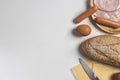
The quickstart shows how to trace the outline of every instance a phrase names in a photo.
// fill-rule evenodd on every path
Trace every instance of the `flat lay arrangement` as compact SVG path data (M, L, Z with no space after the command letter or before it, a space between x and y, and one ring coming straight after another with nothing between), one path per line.
M0 0L0 12L1 10L0 17L0 80L120 80L120 0Z
M87 36L92 33L92 29L91 28L87 23L85 24L80 24L82 23L80 22L89 17L90 19L90 20L96 28L97 29L102 31L106 35L100 35L92 37L82 42L80 47L81 51L80 53L88 59L85 61L84 62L81 58L79 59L80 63L80 64L72 68L72 71L76 79L77 80L115 80L120 80L120 72L116 72L115 69L120 67L120 37L115 35L120 33L120 0L88 0L86 5L90 6L89 7L86 11L83 12L74 19L73 20L74 23L77 24L79 23L79 27L78 25L75 30L75 34L79 36Z

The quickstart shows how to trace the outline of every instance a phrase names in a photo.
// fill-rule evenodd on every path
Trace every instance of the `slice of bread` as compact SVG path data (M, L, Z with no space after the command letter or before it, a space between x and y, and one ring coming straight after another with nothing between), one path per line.
M94 14L90 17L92 17L92 19L95 23L95 25L103 31L109 33L114 34L116 34L120 33L120 28L114 28L107 26L102 25L95 22L94 20L96 17ZM95 0L90 0L90 7L93 6L93 1Z
M107 64L115 66L120 67L120 37L109 35L100 35L89 39L84 42L83 42L81 46L83 51L85 55L94 60Z

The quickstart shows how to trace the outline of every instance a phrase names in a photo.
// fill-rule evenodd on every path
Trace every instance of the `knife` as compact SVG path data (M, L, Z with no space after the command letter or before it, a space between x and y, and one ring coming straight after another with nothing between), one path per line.
M79 60L79 61L82 66L84 70L87 74L91 80L99 80L99 78L97 76L95 77L94 73L88 66L80 57Z

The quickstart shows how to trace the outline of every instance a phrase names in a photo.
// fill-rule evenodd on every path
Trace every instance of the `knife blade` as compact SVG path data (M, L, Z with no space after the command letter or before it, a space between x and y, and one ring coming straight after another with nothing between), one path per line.
M95 77L94 73L88 66L80 57L79 60L79 61L82 66L84 70L87 74L90 79L93 80L99 80L99 78L97 76Z

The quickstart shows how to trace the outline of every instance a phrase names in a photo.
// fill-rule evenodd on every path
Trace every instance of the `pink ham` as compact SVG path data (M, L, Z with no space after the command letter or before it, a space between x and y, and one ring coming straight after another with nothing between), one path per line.
M93 14L97 17L101 17L105 18L116 21L120 22L120 0L94 0L92 7L94 5L98 6L99 10L95 13Z
M98 6L99 9L105 11L113 11L118 9L119 4L119 0L94 0L94 5Z
M109 19L110 17L107 12L106 12L99 10L95 13L93 14L96 15L98 17L103 17Z
M120 21L120 9L117 10L112 12L107 12L107 13L110 17L110 19L116 21Z

